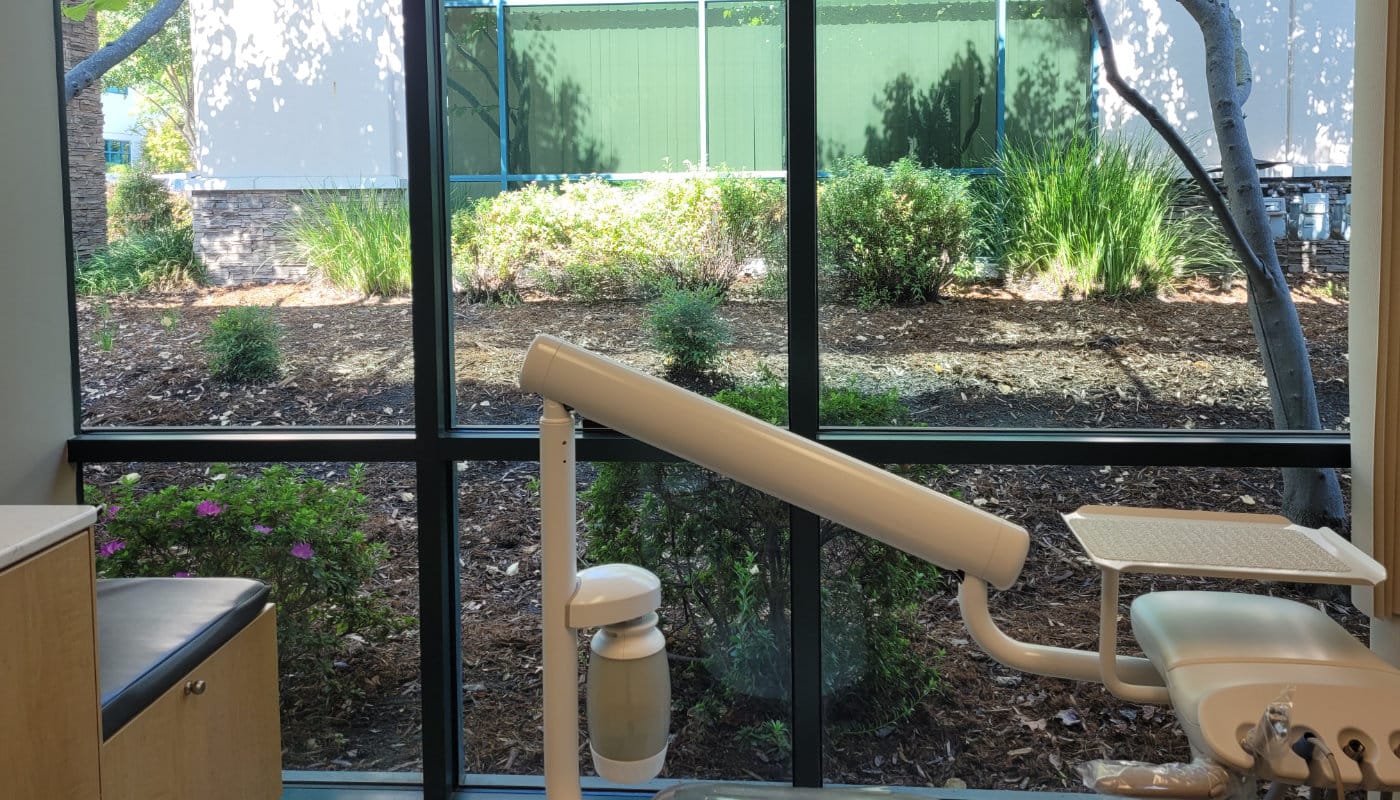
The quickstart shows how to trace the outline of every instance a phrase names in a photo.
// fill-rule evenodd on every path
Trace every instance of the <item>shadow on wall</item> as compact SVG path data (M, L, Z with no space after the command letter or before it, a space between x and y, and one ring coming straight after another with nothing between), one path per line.
M509 170L514 173L607 172L617 169L618 157L590 132L590 102L581 85L570 77L556 75L558 68L554 45L547 39L536 39L527 51L515 44L508 34L506 55L507 141ZM491 174L499 171L499 64L495 10L491 8L453 9L447 24L445 85L447 94L448 160L450 174ZM538 20L528 20L524 25L538 24Z
M880 115L880 126L866 126L864 155L869 164L888 164L911 154L922 164L948 168L984 165L994 148L995 105L993 84L989 82L988 67L976 51L974 42L968 41L964 52L958 54L943 75L922 91L917 90L909 73L901 73L888 83L873 102ZM991 121L992 136L988 138L983 121Z
M1250 100L1245 107L1249 118L1251 140L1257 157L1313 167L1349 166L1351 141L1355 23L1355 0L1238 0L1233 4L1243 23L1243 35L1255 79ZM1187 135L1207 164L1219 161L1207 97L1203 47L1199 27L1175 0L1109 0L1110 20L1124 77L1159 107L1170 122ZM1104 83L1100 109L1101 126L1106 130L1146 131L1147 125Z
M196 158L200 172L211 177L322 176L406 176L402 18L396 0L265 0L253 3L230 0L190 0L199 149Z

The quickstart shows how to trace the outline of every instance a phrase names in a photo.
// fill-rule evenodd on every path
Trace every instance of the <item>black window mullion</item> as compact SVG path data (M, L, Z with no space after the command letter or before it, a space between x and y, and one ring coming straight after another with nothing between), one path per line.
M788 279L789 427L800 435L815 439L819 430L819 371L817 262L816 33L815 0L789 0L785 5L786 166L788 205ZM793 784L800 787L818 787L822 785L823 728L822 717L820 547L816 514L790 507L789 557L790 561L791 721Z
M424 800L446 800L460 783L462 772L460 677L459 585L455 465L444 459L439 443L452 423L454 398L448 240L441 79L443 29L439 0L405 0L403 15L413 320L416 470L417 476L423 778Z

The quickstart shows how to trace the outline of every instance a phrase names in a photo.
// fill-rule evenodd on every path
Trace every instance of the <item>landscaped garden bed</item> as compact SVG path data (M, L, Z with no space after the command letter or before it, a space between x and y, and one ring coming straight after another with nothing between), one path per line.
M821 318L824 382L897 391L915 425L1195 428L1266 427L1271 419L1240 290L1224 291L1201 283L1160 299L1130 301L1033 299L990 285L959 290L941 304L871 310L829 305ZM81 300L78 318L86 425L407 425L412 420L409 303L356 300L299 284ZM961 630L948 580L919 603L916 620L927 633L910 646L936 666L939 688L887 722L845 722L851 709L832 708L828 776L830 780L941 785L953 777L975 787L1077 788L1073 763L1103 754L1159 760L1186 756L1171 713L1119 703L1098 687L1015 675L987 661ZM476 772L539 773L538 527L532 463L462 465L462 619L468 631L463 677L469 768ZM1025 577L1015 590L996 599L995 611L1023 638L1092 647L1098 583L1056 515L1090 502L1256 511L1278 508L1280 485L1274 470L953 465L926 473L932 484L1029 527L1034 542ZM665 360L649 343L642 303L541 301L509 306L460 303L456 309L460 420L470 423L533 423L538 399L521 395L512 385L525 347L536 332L554 332L660 374ZM318 769L417 770L417 640L411 629L367 647L351 643L338 668L363 696L328 708L311 698L290 695L286 709L286 765ZM702 703L710 681L692 659L705 657L701 641L679 629L674 739L668 776L778 778L785 774L782 700L740 701L717 710ZM366 536L389 546L376 580L401 615L416 616L416 537L412 469L406 465L368 465ZM283 376L275 382L242 387L210 378L201 341L219 311L241 303L269 307L282 330ZM1326 426L1344 427L1346 419L1346 283L1301 281L1294 294L1311 346ZM718 367L739 382L785 371L785 321L781 302L735 298L717 309L734 331ZM91 466L84 479L101 487L134 470L151 486L208 482L207 464ZM347 465L305 465L309 475L343 478ZM1328 608L1356 627L1357 612L1332 602ZM1141 579L1125 588L1142 591L1152 582ZM94 331L112 330L110 346Z

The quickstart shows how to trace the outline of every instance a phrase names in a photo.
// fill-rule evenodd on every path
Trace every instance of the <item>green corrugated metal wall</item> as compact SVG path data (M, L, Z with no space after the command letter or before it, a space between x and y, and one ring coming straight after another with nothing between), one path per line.
M695 3L579 6L507 6L511 173L639 172L683 167L700 159L698 21ZM823 167L841 155L862 155L882 164L909 152L946 167L989 167L996 152L995 0L924 2L818 0L818 123ZM776 170L782 168L782 4L717 2L707 6L707 99L709 163L736 169ZM1007 34L1007 140L1086 124L1090 49L1087 25L1066 0L1019 0L1010 4ZM495 69L494 8L448 9L448 75L490 110L486 115L449 87L449 166L453 174L495 174L499 166L499 142L485 119L495 115Z

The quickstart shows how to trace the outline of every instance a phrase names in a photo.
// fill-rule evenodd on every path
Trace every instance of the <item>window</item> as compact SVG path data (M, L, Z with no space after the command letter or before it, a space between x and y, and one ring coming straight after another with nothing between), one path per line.
M104 143L105 162L109 167L119 165L129 165L131 161L131 142L127 140L118 140L106 139Z
M324 156L323 134L378 166L406 154L405 168L370 188L405 193L412 252L411 295L308 304L322 286L254 286L181 295L177 312L78 299L84 425L69 447L89 483L109 487L131 471L173 487L221 459L252 475L267 463L295 464L342 481L355 463L368 463L367 512L392 549L373 581L409 620L379 681L319 738L311 706L293 708L287 765L300 781L422 782L425 797L441 800L460 787L540 788L537 399L516 388L520 359L534 334L550 332L760 415L872 463L889 465L996 512L1012 496L997 487L1013 480L1041 523L1083 501L1146 498L1145 484L1199 487L1202 503L1276 505L1280 467L1346 468L1344 345L1341 289L1313 287L1304 322L1320 332L1327 432L1269 431L1246 332L1219 322L1244 306L1209 310L1188 341L1171 335L1172 307L1115 303L1120 323L1171 341L1159 374L1137 385L1135 341L1082 323L1054 297L1008 298L1001 317L936 304L880 306L858 292L845 298L818 242L826 222L818 196L854 156L881 170L907 155L950 170L978 196L992 195L999 154L1040 133L1089 130L1093 44L1074 2L1013 0L601 2L448 0L404 6L402 76L378 85L391 56L318 98L373 92L377 126L404 121L403 137L374 150L374 131L298 118L296 87L231 82L239 97L197 98L237 123L200 144L238 168L261 149L294 167L299 139ZM660 531L670 502L744 512L722 539L727 563L691 563L731 571L726 604L674 601L666 611L677 637L674 776L828 782L927 782L916 766L933 741L888 728L937 711L929 680L895 687L878 683L892 653L938 659L936 643L898 644L913 629L949 634L951 613L935 573L644 445L586 422L578 443L582 489L635 478L623 505ZM269 299L273 320L296 328L278 378L238 389L203 381L204 331L237 296ZM704 288L718 263L729 293L690 307L724 328L718 369L680 369L685 354L657 347L654 317L678 275ZM206 243L213 276L266 267L246 240L281 228L261 215L308 187L256 188L235 197L195 196L195 215L232 208L231 222ZM1047 347L1064 366L1092 359L1108 375L1117 415L1086 408L1033 353L1019 352L1028 341ZM736 252L714 193L741 197L762 246ZM1181 415L1147 425L1130 413L1147 394ZM1250 413L1204 426L1198 416L1239 395ZM855 709L849 692L872 681L884 688L880 708ZM927 343L937 339L989 360L972 368ZM1161 388L1185 374L1195 395L1161 397ZM660 572L675 549L636 555ZM320 81L320 60L306 58L301 81ZM480 239L474 214L487 214L495 239ZM675 195L692 216L660 214ZM1014 360L1024 384L996 372ZM372 648L343 669L372 666ZM892 594L885 608L868 605L879 590ZM325 770L406 775L327 776Z

